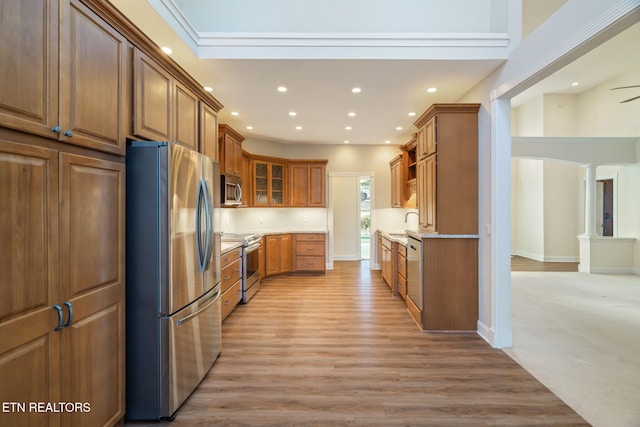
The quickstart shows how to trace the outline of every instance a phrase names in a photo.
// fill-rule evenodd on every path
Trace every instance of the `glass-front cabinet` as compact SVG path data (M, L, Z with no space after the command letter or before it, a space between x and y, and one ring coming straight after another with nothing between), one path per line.
M254 178L253 207L277 207L286 205L285 195L286 187L286 164L263 160L253 159L253 174Z

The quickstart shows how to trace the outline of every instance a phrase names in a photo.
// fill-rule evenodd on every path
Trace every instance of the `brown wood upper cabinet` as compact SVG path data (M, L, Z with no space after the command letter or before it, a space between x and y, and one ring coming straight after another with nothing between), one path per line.
M257 207L282 207L287 206L286 193L287 166L286 161L281 162L276 159L270 160L254 157L251 161L252 167L253 189L252 206Z
M391 203L392 207L416 208L417 158L417 144L418 134L414 133L412 139L406 144L401 147L402 153L390 161L391 177Z
M166 70L153 59L136 48L134 56L134 80L135 84L134 95L134 129L133 133L137 136L151 140L176 142L198 151L198 122L199 110L198 97L184 85L179 82Z
M242 146L242 142L245 138L231 127L225 124L219 124L219 157L221 173L235 176L242 177L243 173Z
M200 102L200 118L199 122L200 126L199 132L200 142L200 149L202 153L208 156L215 161L219 161L218 121L216 111L203 102Z
M128 132L129 92L130 85L126 39L78 0L35 0L26 2L21 0L3 0L2 5L3 11L0 15L0 38L3 42L0 56L0 125L36 134L68 143L117 154L125 154L125 138Z
M403 191L404 183L402 167L402 155L399 155L390 161L391 179L391 207L403 207Z
M325 173L327 160L289 160L289 206L294 207L326 207Z
M479 104L433 104L414 124L419 128L418 137L418 159L417 200L420 230L426 232L437 232L441 234L478 234L478 117ZM423 139L424 149L419 148Z

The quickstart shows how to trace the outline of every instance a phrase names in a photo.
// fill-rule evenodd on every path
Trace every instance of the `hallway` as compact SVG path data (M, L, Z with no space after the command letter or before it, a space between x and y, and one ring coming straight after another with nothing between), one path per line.
M344 261L335 263L335 269L322 276L286 276L263 282L262 289L249 304L238 307L223 323L223 353L200 386L180 410L171 427L196 425L297 426L303 425L332 426L443 426L447 425L460 426L579 426L588 425L575 412L501 351L492 348L476 334L428 334L417 330L401 299L392 296L378 271L370 271L368 262Z

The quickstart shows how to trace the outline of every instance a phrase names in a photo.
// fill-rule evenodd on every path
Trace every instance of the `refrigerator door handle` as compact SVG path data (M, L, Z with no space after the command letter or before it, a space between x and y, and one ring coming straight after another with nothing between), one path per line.
M198 264L201 272L205 271L206 254L203 248L203 243L201 239L202 229L201 230L202 225L201 222L202 220L201 215L202 205L204 201L205 195L204 181L201 179L199 183L196 203L196 207L195 212L196 216L195 220L196 226L195 235L196 233L196 247L198 260ZM205 206L205 217L207 214Z
M210 263L210 259L213 248L213 236L214 232L213 225L213 206L211 200L209 187L207 181L203 179L202 181L204 189L204 198L206 219L206 235L204 256L203 263L203 267L202 271L206 271Z
M220 298L221 294L221 289L219 286L217 290L214 294L210 301L196 311L176 321L176 325L179 326L193 319L212 305Z

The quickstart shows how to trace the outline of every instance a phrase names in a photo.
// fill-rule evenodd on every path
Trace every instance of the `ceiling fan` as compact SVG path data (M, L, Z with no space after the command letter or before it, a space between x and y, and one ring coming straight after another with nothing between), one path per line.
M640 85L632 85L630 86L625 86L612 88L609 90L627 89L632 88L636 88L640 87ZM640 99L640 95L622 101L619 103L624 103L632 101L638 99Z

